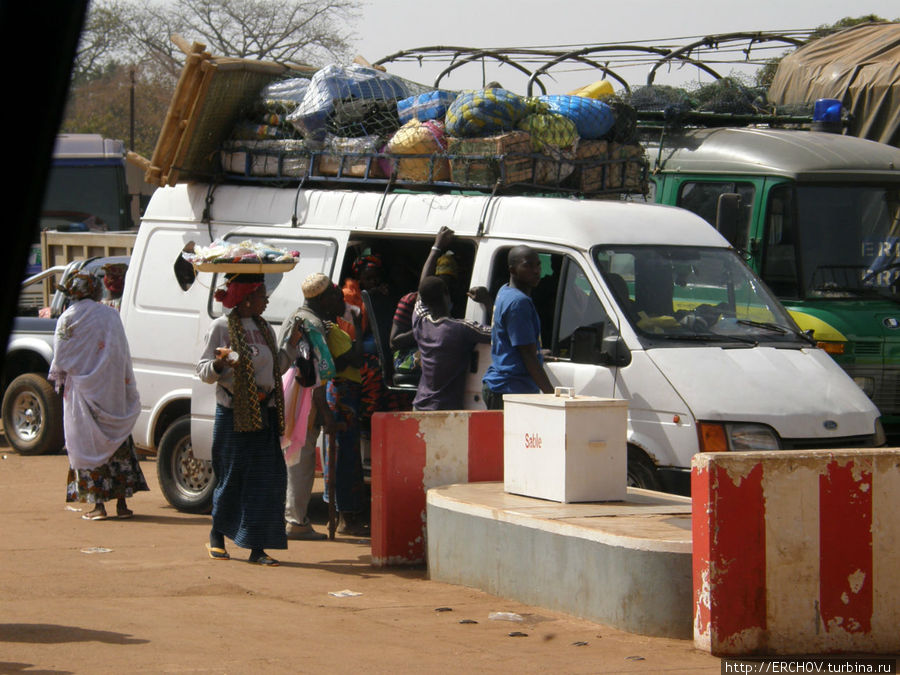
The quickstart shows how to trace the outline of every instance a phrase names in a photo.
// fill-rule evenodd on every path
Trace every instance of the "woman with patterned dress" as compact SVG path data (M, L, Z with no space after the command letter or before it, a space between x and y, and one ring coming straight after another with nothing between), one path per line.
M88 520L106 520L105 502L116 499L116 516L122 520L133 515L126 502L135 492L149 490L129 438L140 408L128 344L118 311L98 302L100 287L92 275L78 273L68 281L63 289L73 304L58 319L54 342L54 357L48 374L63 396L65 440L70 464L66 501L94 504L94 508L81 516Z
M213 494L212 523L208 547L209 557L218 560L228 560L224 538L228 537L238 546L250 549L249 562L276 567L279 563L265 552L266 548L287 549L284 512L286 488L286 468L280 445L284 427L284 404L281 376L297 357L297 346L302 334L295 324L282 348L277 348L274 330L261 316L268 302L262 275L239 274L230 277L225 288L216 291L215 297L230 313L213 320L196 370L201 381L216 384L216 412L213 435L212 461L217 483Z

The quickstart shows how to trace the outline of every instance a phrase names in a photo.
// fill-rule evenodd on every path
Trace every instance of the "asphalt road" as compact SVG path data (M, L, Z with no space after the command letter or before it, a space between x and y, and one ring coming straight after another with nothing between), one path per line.
M427 672L532 673L720 673L720 660L694 649L691 641L635 636L595 623L492 596L481 591L429 581L426 569L372 568L369 540L341 538L322 542L291 542L287 551L270 551L283 562L279 568L265 568L245 562L246 551L230 546L231 562L210 561L204 549L209 527L209 517L182 514L168 506L158 489L154 461L140 462L152 490L129 501L136 514L132 520L85 521L65 502L66 456L25 457L0 446L2 540L0 544L0 673L414 673ZM488 619L491 612L514 612L524 619L519 623ZM320 506L315 512L320 528L326 513ZM360 594L347 597L330 595L345 590Z

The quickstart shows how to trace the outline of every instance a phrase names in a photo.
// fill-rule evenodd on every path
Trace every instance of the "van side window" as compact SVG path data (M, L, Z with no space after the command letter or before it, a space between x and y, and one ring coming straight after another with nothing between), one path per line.
M579 336L585 334L591 335L594 346L599 347L607 320L607 312L583 270L573 259L566 257L564 262L558 327L551 351L554 356L579 360L578 349Z
M542 264L542 275L540 283L531 293L541 324L541 347L550 350L551 354L563 358L571 358L575 344L587 333L592 333L595 342L599 346L607 317L607 313L581 266L572 257L556 253L538 250L538 255ZM506 262L509 248L498 250L495 258L489 291L494 298L501 286L508 282L509 274Z
M769 193L765 224L765 249L763 253L761 276L778 297L800 297L797 257L797 233L793 190L788 184L772 187Z
M719 196L728 193L735 193L740 196L743 213L739 223L736 241L729 242L735 247L744 250L749 248L749 234L755 191L754 184L729 181L685 181L680 187L676 205L696 213L715 227Z

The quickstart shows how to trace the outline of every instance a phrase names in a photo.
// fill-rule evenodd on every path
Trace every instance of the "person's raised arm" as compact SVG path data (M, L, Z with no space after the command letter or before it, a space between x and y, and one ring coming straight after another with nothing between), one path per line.
M436 268L438 259L449 249L452 243L454 235L453 230L445 226L442 226L435 238L434 243L423 267L419 282L421 283L426 277L434 275Z

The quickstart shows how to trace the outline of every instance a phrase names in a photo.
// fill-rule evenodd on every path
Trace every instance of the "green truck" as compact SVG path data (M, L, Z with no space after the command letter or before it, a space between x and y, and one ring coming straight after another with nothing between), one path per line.
M652 201L694 211L720 230L786 306L801 329L812 332L816 342L844 368L879 408L888 437L900 438L900 162L900 148L835 133L748 125L743 127L696 128L664 133L646 147L650 165Z

